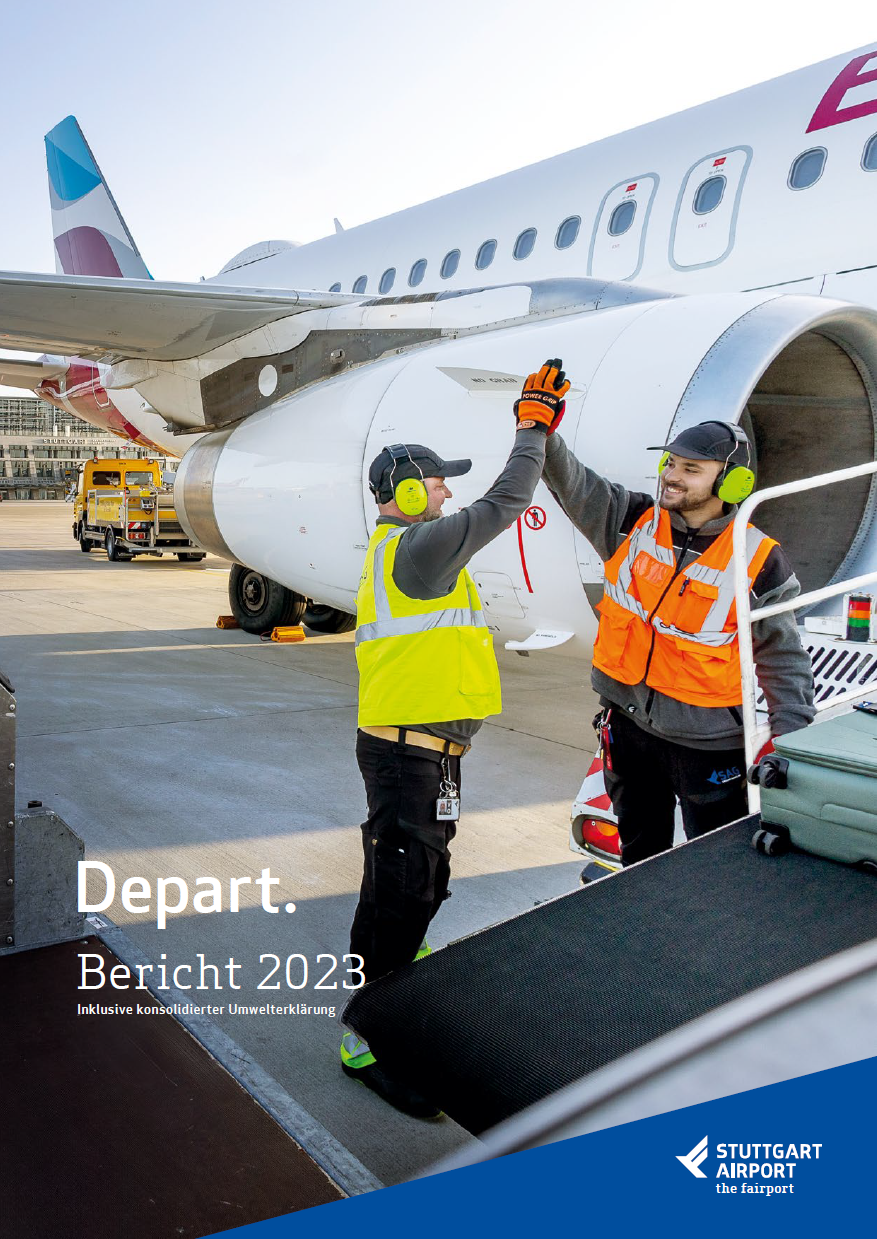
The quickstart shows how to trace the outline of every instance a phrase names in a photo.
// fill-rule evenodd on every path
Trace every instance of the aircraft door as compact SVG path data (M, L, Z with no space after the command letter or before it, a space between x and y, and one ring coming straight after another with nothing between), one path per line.
M503 618L524 619L525 613L518 594L510 577L501 573L489 571L475 571L473 575L489 623L495 617Z
M751 147L739 147L708 155L693 166L686 175L678 196L671 233L669 259L674 269L683 270L714 265L724 260L733 247L741 194L752 154Z
M647 224L659 178L655 173L624 180L612 187L604 196L593 231L589 255L588 275L615 280L635 279L642 267Z

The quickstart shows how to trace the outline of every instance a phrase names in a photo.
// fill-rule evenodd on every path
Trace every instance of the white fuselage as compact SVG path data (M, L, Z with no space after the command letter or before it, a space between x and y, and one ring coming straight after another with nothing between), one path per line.
M422 309L445 322L482 321L490 329L429 343L306 387L251 415L225 438L214 463L198 465L199 493L207 467L214 523L231 555L307 596L352 611L361 560L376 511L366 485L367 464L388 441L426 442L447 457L472 456L473 472L455 483L453 508L482 495L502 467L513 435L508 377L524 375L548 356L561 356L574 383L562 434L581 459L634 490L655 489L655 458L645 447L663 440L672 427L711 417L752 418L768 472L777 458L781 476L790 417L798 420L802 436L791 471L797 476L859 459L838 455L836 395L843 394L867 449L877 371L877 314L844 303L877 308L877 141L877 83L870 82L867 53L845 56L307 245L239 256L215 280L257 287L310 287L362 292L378 298L381 273L395 267L395 280L382 303L315 312L294 321L298 333L347 325L366 331L413 323ZM518 641L543 628L591 643L597 623L586 590L602 580L602 562L540 483L531 514L479 553L471 564L498 636ZM610 281L664 291L664 296L631 305L515 318L530 282L563 277ZM860 572L877 558L870 500L859 495L853 529L827 534L836 543L808 569L816 581L854 564ZM820 175L808 188L790 187L790 168L811 148L825 152ZM388 299L503 284L519 287L421 305ZM698 188L715 175L725 178L715 209L699 212ZM486 395L458 377L482 369L507 378ZM474 266L480 246L493 238L497 242L494 261L482 272ZM574 243L558 247L558 228L574 216L580 220ZM537 230L531 253L514 258L515 241L528 227ZM803 558L811 555L794 522L782 535ZM441 279L443 257L460 249L455 273ZM425 258L427 271L415 288L408 286L409 270ZM614 236L612 221L626 218L631 226ZM188 486L184 460L177 491Z
M328 302L175 361L121 361L100 378L144 437L164 445L164 423L207 433L184 458L177 481L178 510L194 539L317 601L352 611L363 555L376 510L365 485L369 462L388 441L425 442L446 457L472 456L474 470L453 487L457 506L483 495L502 467L512 440L511 402L522 377L549 356L562 356L574 385L562 434L582 460L634 490L654 490L656 459L645 450L676 427L705 419L750 420L760 457L761 477L776 481L854 463L873 452L877 372L877 48L843 56L310 244L262 243L235 257L211 283L251 289L312 289L361 295L362 302ZM540 483L532 513L481 551L472 562L496 633L520 641L540 629L590 642L594 634L593 591L603 577L600 559ZM813 582L877 562L873 496L858 492L843 499L851 516L810 533L798 517L780 523L779 535ZM193 433L171 437L181 453L191 445ZM476 376L491 373L488 390Z
M271 287L327 288L336 283L349 293L360 276L367 276L367 294L378 297L381 274L395 267L395 281L387 295L400 296L565 275L625 280L680 293L728 291L796 282L796 290L877 304L875 221L877 214L877 156L871 171L862 167L864 149L877 130L877 81L868 80L877 64L877 48L845 55L360 226L265 258L226 267L215 282ZM826 152L823 172L810 188L790 189L789 176L794 159L814 147ZM714 172L727 177L722 201L714 211L699 215L691 208L697 187ZM628 198L637 203L630 229L614 237L607 231L613 208ZM555 243L559 226L572 216L581 220L576 242L561 250ZM529 228L537 230L532 252L521 260L512 257L516 237ZM480 246L495 238L497 254L489 267L479 271L474 264ZM459 249L459 267L447 280L439 274L444 255ZM427 270L417 287L407 283L412 266L425 258Z

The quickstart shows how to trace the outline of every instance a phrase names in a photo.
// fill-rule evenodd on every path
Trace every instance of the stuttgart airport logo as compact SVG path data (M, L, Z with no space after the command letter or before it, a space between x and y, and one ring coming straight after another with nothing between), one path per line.
M694 1177L701 1178L707 1178L706 1174L698 1168L708 1155L708 1136L705 1136L698 1144L685 1155L676 1155L678 1159Z
M715 1172L716 1190L719 1194L793 1195L804 1164L820 1161L823 1143L776 1143L768 1141L743 1143L736 1141L727 1143L719 1142L714 1145L715 1156L717 1160ZM688 1153L674 1155L693 1177L704 1180L711 1176L700 1168L710 1154L708 1136L704 1136Z

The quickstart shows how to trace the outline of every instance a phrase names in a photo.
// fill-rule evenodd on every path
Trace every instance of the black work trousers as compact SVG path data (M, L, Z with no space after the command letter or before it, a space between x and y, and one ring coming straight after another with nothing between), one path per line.
M448 893L451 854L448 847L456 832L456 822L436 819L436 803L440 796L442 776L442 753L369 736L360 731L357 736L357 759L366 788L368 817L362 828L364 867L360 896L351 931L350 951L363 957L366 981L372 981L415 958L429 925ZM460 757L446 757L451 780L460 787Z
M612 708L610 720L609 762L604 752L604 779L617 819L624 867L673 847L676 800L680 803L686 839L693 839L748 814L745 778L745 756L743 748L723 750L699 750L677 744L643 730L617 707Z

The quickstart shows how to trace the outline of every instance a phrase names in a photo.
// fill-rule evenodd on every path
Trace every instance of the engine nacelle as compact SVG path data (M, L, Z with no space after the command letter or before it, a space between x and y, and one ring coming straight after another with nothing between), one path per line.
M177 509L187 533L205 548L240 562L319 602L352 612L364 553L377 511L367 487L368 465L386 443L401 441L424 443L446 457L472 456L473 470L453 483L454 505L464 506L484 493L501 469L513 440L512 402L524 376L549 356L561 356L573 384L561 433L584 463L634 491L654 491L658 453L647 451L682 427L711 418L742 422L754 439L761 487L873 459L877 384L877 313L845 303L761 293L652 300L475 333L456 340L442 339L355 369L285 398L232 429L207 435L185 455L176 480ZM597 625L591 604L599 598L603 564L589 543L572 526L541 482L530 513L475 556L471 566L485 600L491 625L501 639L523 639L537 630L575 631L578 646L592 642ZM759 510L759 524L782 542L806 589L877 566L877 539L870 479L842 484L827 500L818 493L780 500Z

